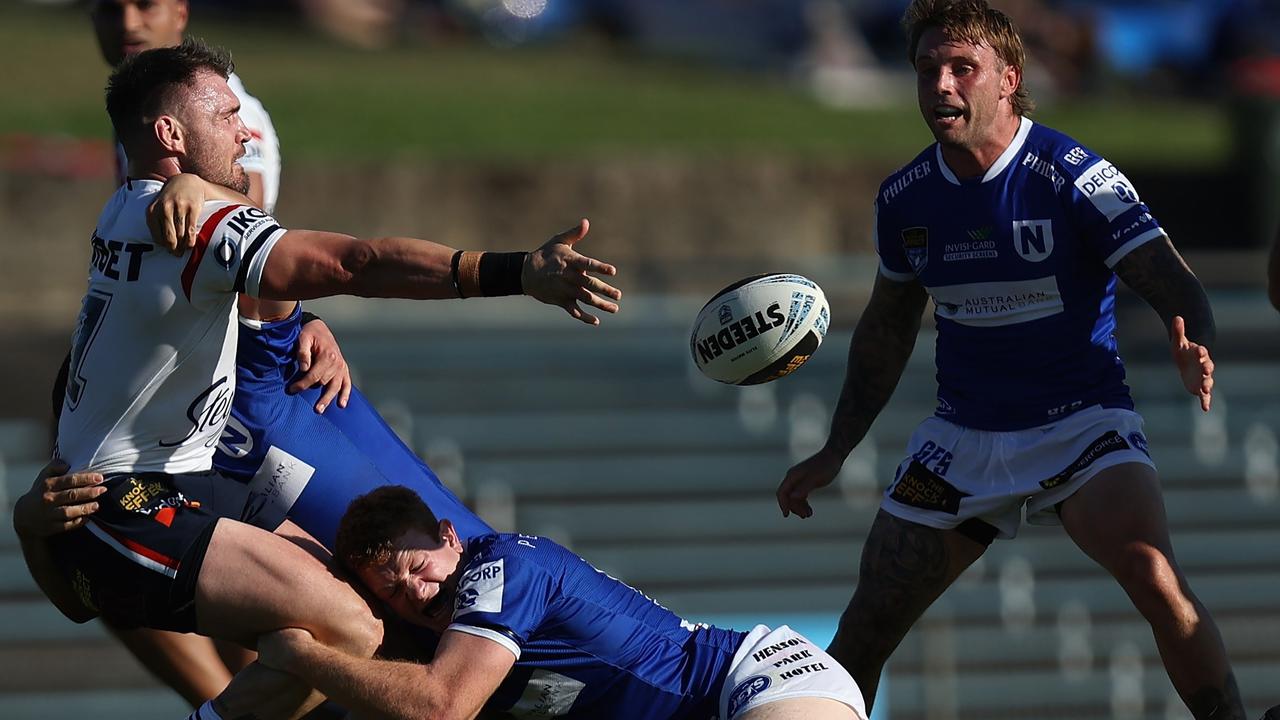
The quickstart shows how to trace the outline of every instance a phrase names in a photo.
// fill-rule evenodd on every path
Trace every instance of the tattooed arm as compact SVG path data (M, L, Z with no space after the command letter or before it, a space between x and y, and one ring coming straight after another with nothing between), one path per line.
M784 516L792 512L808 518L813 512L806 499L811 492L832 482L848 454L861 441L895 389L913 349L921 324L921 316L929 298L925 289L917 281L899 282L878 275L868 304L857 324L850 346L846 377L834 414L827 442L816 454L791 468L775 494Z
M1166 235L1138 247L1120 260L1114 269L1118 276L1159 314L1170 335L1172 355L1187 391L1200 397L1202 409L1207 411L1210 405L1214 366L1209 354L1209 347L1216 339L1216 326L1207 296L1202 285L1176 250Z

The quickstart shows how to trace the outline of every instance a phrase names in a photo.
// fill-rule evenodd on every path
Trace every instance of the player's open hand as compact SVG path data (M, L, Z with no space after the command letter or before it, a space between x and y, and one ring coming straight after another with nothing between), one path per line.
M831 484L836 477L843 463L843 459L836 453L825 448L792 467L788 472L776 492L777 502L785 518L793 513L802 518L807 518L813 516L813 511L808 501L809 496L813 491Z
M316 319L303 325L299 335L296 359L301 375L288 386L288 393L296 393L316 385L323 385L323 392L314 407L315 412L323 413L336 396L339 407L346 408L352 388L350 369L333 334L322 320Z
M22 537L43 538L74 529L84 524L92 513L98 510L97 498L107 491L102 484L104 479L100 473L68 473L69 466L61 459L54 459L41 470L30 490L15 500L13 518L15 530Z
M288 671L292 664L305 649L316 641L313 635L306 630L297 628L286 628L259 636L257 643L258 660L267 666L279 670Z
M1202 410L1206 412L1210 410L1212 396L1214 364L1210 356L1208 348L1191 341L1186 336L1185 321L1180 315L1173 319L1170 333L1171 339L1171 352L1185 388L1190 394L1199 397Z
M178 257L195 246L198 234L197 226L199 217L207 197L207 184L196 175L184 173L170 178L147 209L147 224L153 240Z
M524 293L542 302L562 307L574 318L591 325L598 325L600 321L597 317L583 310L583 304L610 313L617 313L622 292L595 276L614 276L617 272L614 266L580 254L574 249L574 245L585 237L589 229L589 222L584 217L577 226L554 237L544 245L528 255L523 266L521 279Z

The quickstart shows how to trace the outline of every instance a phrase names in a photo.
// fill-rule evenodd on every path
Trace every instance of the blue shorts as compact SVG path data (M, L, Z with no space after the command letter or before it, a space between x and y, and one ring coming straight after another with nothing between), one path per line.
M114 625L121 628L144 627L181 632L196 631L195 596L197 578L216 524L223 519L251 522L271 532L281 521L253 516L247 487L212 471L187 474L148 473L108 475L104 481L108 491L98 499L99 509L82 528L50 538L54 557L82 601Z

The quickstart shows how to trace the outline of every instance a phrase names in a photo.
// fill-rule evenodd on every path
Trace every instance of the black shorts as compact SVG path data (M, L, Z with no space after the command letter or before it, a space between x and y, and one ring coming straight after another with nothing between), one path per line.
M83 603L97 610L104 619L121 628L143 627L192 633L196 628L194 603L197 578L216 524L221 518L249 522L272 532L280 523L280 518L258 518L253 511L259 504L250 501L249 487L211 471L191 474L144 473L106 476L107 492L98 499L100 508L83 527L50 539L55 558Z

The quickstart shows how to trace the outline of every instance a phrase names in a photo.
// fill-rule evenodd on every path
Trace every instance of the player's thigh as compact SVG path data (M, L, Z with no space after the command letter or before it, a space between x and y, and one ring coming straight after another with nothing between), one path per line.
M801 697L778 700L755 707L737 716L734 720L864 720L851 707L834 699L819 697Z
M236 521L220 520L215 528L197 580L195 604L199 632L251 646L259 634L286 627L309 629L320 641L356 653L371 653L381 639L381 624L373 615L369 604L345 581L336 576L331 567L297 542L304 534L295 527L285 526L286 538Z
M878 512L863 548L859 572L858 595L875 596L875 604L890 614L908 613L918 615L983 554L991 541L991 537L977 538L958 529L940 529L898 517L882 509Z
M1062 503L1059 513L1064 527L1071 538L1085 553L1114 574L1121 572L1126 558L1150 548L1172 559L1173 553L1160 483L1154 467L1140 463L1125 463L1102 470Z

